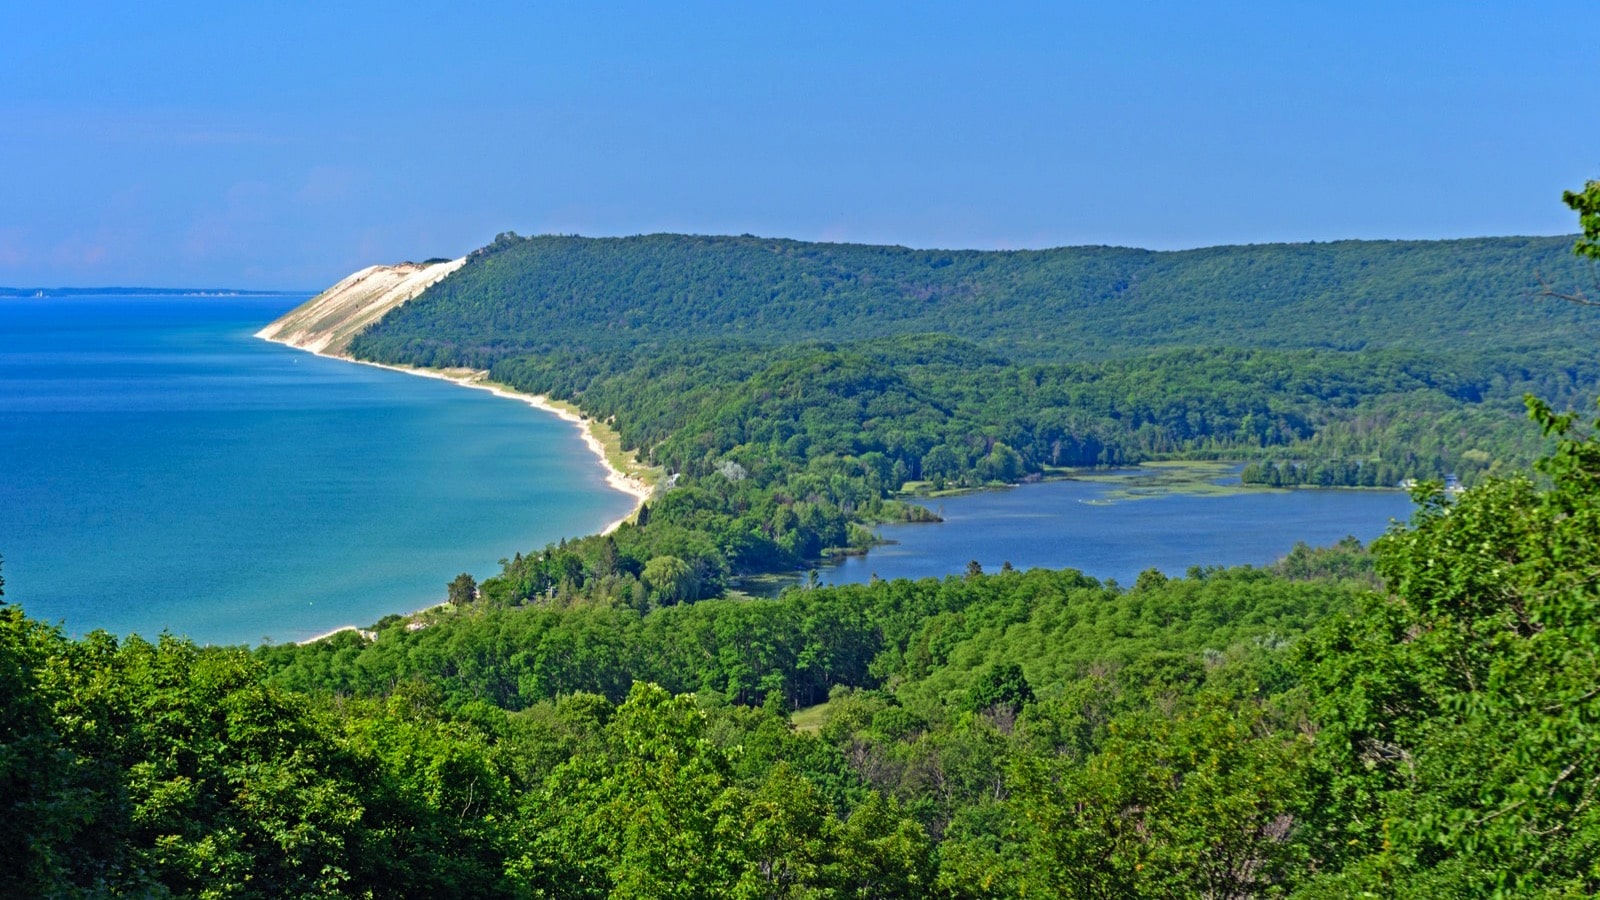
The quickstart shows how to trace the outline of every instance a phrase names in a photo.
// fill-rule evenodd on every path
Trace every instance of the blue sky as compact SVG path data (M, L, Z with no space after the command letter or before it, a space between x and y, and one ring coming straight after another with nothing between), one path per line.
M163 285L317 289L368 263L460 255L505 230L614 235L674 230L945 247L1003 248L1098 244L1167 248L1275 241L1572 233L1577 227L1558 194L1600 174L1600 102L1594 98L1593 3L1350 2L949 4L545 3L88 4L65 1L0 8L0 285Z

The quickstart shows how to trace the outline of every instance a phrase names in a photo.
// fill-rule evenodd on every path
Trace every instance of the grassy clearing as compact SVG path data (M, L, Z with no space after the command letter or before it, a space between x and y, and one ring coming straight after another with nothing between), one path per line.
M1235 475L1238 463L1206 460L1169 460L1148 462L1129 468L1114 470L1086 468L1046 467L1043 474L1046 480L1066 479L1105 484L1109 487L1104 496L1090 503L1101 504L1178 494L1192 496L1224 496L1278 489L1238 483L1235 478L1229 483L1218 483ZM897 496L922 501L1011 486L1002 484L934 490L931 482L908 482Z
M1003 482L990 482L984 485L968 486L955 486L939 489L934 487L934 481L907 481L894 496L910 500L934 499L962 495L988 490L1012 487L1013 485Z
M815 705L798 710L791 714L790 721L797 732L814 734L820 732L826 717L828 702Z
M1134 469L1109 472L1081 471L1070 476L1077 480L1100 483L1108 486L1106 493L1092 503L1107 503L1174 495L1199 496L1227 496L1275 489L1244 485L1235 481L1231 483L1218 483L1233 475L1238 465L1229 462L1174 460L1142 463Z
M803 583L804 573L788 572L745 575L735 578L726 591L727 596L751 599L774 599L785 588Z

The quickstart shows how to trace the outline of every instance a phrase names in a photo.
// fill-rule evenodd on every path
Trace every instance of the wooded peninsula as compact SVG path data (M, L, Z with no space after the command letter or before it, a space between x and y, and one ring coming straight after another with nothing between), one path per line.
M73 638L0 605L0 893L8 896L453 897L1583 897L1600 891L1600 443L1583 424L1600 386L1587 294L1600 253L1600 182L1567 196L1584 232L1573 237L1248 246L1161 253L1112 247L979 253L672 234L602 239L503 235L351 339L347 352L369 362L485 371L492 381L577 406L662 477L632 523L513 555L494 578L452 583L448 608L299 646L203 647L167 636ZM1075 571L969 571L945 579L789 589L769 600L729 591L735 576L806 568L829 554L870 548L873 524L925 516L919 494L1172 458L1238 460L1252 484L1388 487L1415 478L1418 516L1374 543L1298 548L1273 566L1143 573L1132 586L1100 582Z

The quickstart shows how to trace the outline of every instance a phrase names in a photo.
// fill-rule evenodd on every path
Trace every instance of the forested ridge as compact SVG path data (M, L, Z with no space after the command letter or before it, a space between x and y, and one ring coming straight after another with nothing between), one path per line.
M1244 481L1266 485L1393 487L1404 480L1456 480L1469 486L1486 474L1523 469L1549 446L1525 420L1522 397L1533 393L1564 409L1583 405L1600 389L1600 369L1589 352L1595 329L1576 306L1537 296L1545 285L1575 283L1583 271L1568 238L1490 238L1450 241L1354 241L1159 252L1099 247L1033 251L935 251L738 237L663 235L600 239L505 235L470 256L464 266L356 338L351 353L383 362L483 368L498 382L570 402L616 427L624 446L678 479L645 531L684 527L702 539L657 542L658 551L696 569L694 596L713 596L726 575L795 568L829 552L867 547L872 522L914 514L898 502L905 493L1027 480L1074 467L1116 466L1163 458L1244 461Z
M1368 370L1335 349L1173 349L1132 359L1014 363L995 347L945 336L885 336L844 344L777 345L761 355L686 341L674 355L568 349L586 409L609 413L681 477L620 530L519 553L481 585L458 578L448 607L300 646L202 647L169 636L72 639L0 599L0 896L692 898L1574 897L1600 890L1600 436L1559 397L1582 391L1581 369L1536 365L1483 372L1442 352L1362 351ZM864 521L915 513L892 494L901 476L1010 480L1034 470L1042 446L979 417L1006 382L1020 423L1047 397L1088 415L1147 409L1150 440L1180 427L1155 372L1182 385L1206 415L1241 424L1262 416L1296 441L1361 441L1425 397L1486 448L1474 416L1515 385L1551 389L1558 402L1531 400L1534 464L1499 457L1461 494L1422 484L1415 517L1373 543L1297 548L1272 567L1143 572L1131 586L1099 582L1076 571L968 571L945 579L789 589L772 600L717 596L730 571L796 563L861 536ZM1600 259L1600 182L1567 200L1583 217L1579 254ZM535 379L563 373L511 355ZM1237 449L1212 433L1191 452ZM907 467L919 435L939 436ZM849 444L881 427L881 445ZM1242 392L1271 386L1263 407ZM975 426L984 443L949 438Z
M1547 237L1249 245L1161 252L1104 246L1017 251L943 251L760 238L659 234L625 238L503 235L470 256L467 266L393 314L363 337L361 355L441 355L453 363L487 367L509 355L577 345L593 350L719 336L768 345L806 340L846 341L922 333L945 333L980 343L1020 362L1099 358L1158 348L1209 346L1356 350L1383 348L1524 350L1581 346L1582 315L1561 305L1526 303L1543 278L1564 284L1580 269L1570 257L1571 238Z

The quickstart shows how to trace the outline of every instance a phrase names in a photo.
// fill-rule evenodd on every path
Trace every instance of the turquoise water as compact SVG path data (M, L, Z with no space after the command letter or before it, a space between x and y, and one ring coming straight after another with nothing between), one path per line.
M516 402L438 381L318 357L255 339L252 333L306 297L105 296L0 301L0 545L6 600L77 635L100 627L117 634L171 632L214 643L298 640L346 624L360 624L441 601L448 581L464 569L481 578L498 570L497 560L572 535L593 533L631 509L632 499L605 486L604 473L572 425Z
M1250 491L1220 496L1172 494L1107 502L1107 494L1128 486L1087 481L1055 481L931 500L927 505L942 515L944 523L896 525L878 529L888 544L818 571L823 583L865 583L875 575L886 579L936 577L962 573L973 559L991 573L1009 561L1015 568L1077 568L1092 576L1131 585L1141 570L1154 567L1176 577L1192 566L1264 565L1279 559L1301 541L1314 546L1329 545L1350 534L1365 542L1382 534L1394 520L1407 521L1415 507L1407 494L1399 491L1337 490Z

